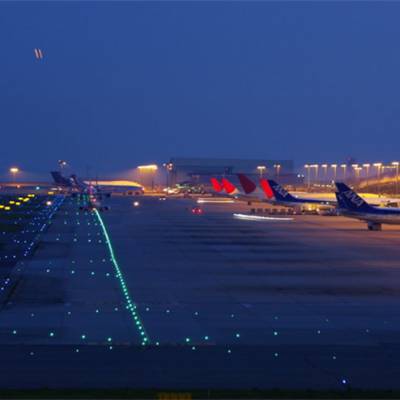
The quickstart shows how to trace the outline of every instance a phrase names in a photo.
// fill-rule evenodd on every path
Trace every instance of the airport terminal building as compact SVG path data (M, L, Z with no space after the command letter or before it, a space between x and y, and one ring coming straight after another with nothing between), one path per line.
M190 182L194 184L208 184L211 176L227 176L239 173L243 173L256 178L262 176L264 177L277 178L283 183L299 183L299 179L294 172L294 164L292 160L250 159L235 159L213 158L190 158L172 157L169 162L170 167L169 174L170 185L185 182Z

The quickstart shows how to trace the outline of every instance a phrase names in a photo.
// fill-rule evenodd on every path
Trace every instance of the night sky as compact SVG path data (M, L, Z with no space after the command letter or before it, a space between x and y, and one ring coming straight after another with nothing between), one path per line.
M90 166L101 173L126 170L142 163L166 161L172 156L234 157L243 158L293 158L299 166L305 162L342 161L351 155L360 161L392 161L400 158L400 3L344 2L277 3L265 2L164 2L4 3L0 3L0 125L2 141L0 163L3 172L14 163L27 171L43 173L56 166L58 159L66 159L79 172ZM35 59L34 48L42 48L44 60Z

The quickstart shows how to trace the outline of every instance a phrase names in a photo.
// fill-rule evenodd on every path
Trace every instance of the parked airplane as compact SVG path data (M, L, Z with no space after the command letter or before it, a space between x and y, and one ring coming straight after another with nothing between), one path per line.
M50 171L51 174L55 184L62 187L68 187L72 188L73 186L73 180L70 178L66 178L58 171Z
M95 190L99 194L109 196L113 192L117 192L132 195L130 194L140 195L144 193L144 190L142 186L134 182L121 180L113 181L98 181L94 184L89 181L85 181L79 178L73 173L69 178L64 177L59 171L52 171L51 174L55 183L61 187L66 187L72 189L77 189L80 191L87 191L89 187Z
M378 207L370 205L355 192L345 184L341 182L335 182L337 190L336 195L338 203L338 210L340 214L347 217L354 218L367 222L368 229L371 230L377 231L382 229L382 224L400 224L400 208L388 207Z
M224 192L227 194L231 196L235 196L240 193L240 190L230 181L226 178L224 177L219 181L217 178L213 177L210 180L214 191L219 194L224 194Z
M336 207L336 202L329 200L324 200L309 198L302 198L296 197L291 194L279 184L273 180L269 179L260 179L260 184L266 195L269 199L273 198L271 203L278 205L295 208L301 211L315 211L321 214L323 211L332 210Z
M222 192L224 188L222 183L221 183L214 177L213 176L210 180L213 188L215 192L220 193Z
M247 201L249 205L253 202L265 201L265 197L263 193L259 190L254 182L249 178L243 174L237 174L241 187L231 182L233 181L226 179L228 178L223 177L220 182L215 178L211 178L211 182L214 190L218 193L222 193L223 191L230 196L242 201Z

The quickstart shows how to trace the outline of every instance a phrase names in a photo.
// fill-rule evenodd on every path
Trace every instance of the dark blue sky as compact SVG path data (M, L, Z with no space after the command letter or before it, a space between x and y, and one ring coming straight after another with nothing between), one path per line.
M90 165L100 171L127 169L144 162L161 162L172 156L252 157L293 158L299 165L306 161L340 161L351 155L362 161L368 159L388 161L400 158L400 3L253 2L186 2L149 2L21 3L0 3L0 34L1 50L0 73L0 127L2 140L0 166L3 170L15 163L27 170L48 171L60 157L66 159L79 171ZM44 59L37 61L32 50L36 47L43 49Z

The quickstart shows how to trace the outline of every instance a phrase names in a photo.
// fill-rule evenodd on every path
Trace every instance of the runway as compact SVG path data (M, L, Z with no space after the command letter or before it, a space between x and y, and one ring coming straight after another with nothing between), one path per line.
M190 213L194 201L185 199L140 198L140 207L134 207L132 197L113 197L107 201L110 209L101 215L127 291L151 344L143 346L141 332L127 307L127 299L99 221L93 213L80 212L73 199L66 200L43 239L43 244L20 272L19 283L0 311L0 346L4 359L0 381L1 387L68 387L255 388L398 388L400 346L400 268L398 261L400 238L400 227L385 227L382 232L367 231L364 223L340 217L295 216L289 221L251 221L234 219L233 212L247 213L250 207L242 204L205 205L202 216Z

